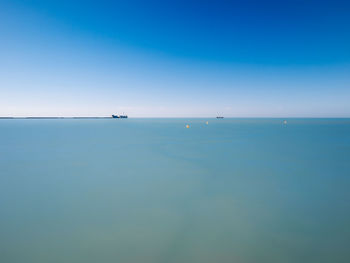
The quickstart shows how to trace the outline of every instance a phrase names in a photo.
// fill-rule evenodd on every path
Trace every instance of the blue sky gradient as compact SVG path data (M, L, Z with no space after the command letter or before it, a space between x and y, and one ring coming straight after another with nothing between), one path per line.
M210 117L219 114L229 117L350 117L350 3L346 1L139 1L0 1L0 116L102 116L124 112L134 117Z

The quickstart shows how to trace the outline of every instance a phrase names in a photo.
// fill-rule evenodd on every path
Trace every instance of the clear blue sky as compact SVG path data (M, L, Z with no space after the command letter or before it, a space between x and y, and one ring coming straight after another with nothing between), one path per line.
M350 117L350 1L342 1L178 1L36 1L0 0L0 116L70 116L107 115L124 112L134 117L198 117L222 115L236 117L305 117Z

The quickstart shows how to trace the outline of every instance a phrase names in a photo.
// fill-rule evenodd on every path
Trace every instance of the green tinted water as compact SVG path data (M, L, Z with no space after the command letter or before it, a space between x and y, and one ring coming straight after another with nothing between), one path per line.
M280 119L138 119L116 120L96 120L0 120L0 262L8 263L73 262L156 262L201 262L252 262L256 263L287 262L350 262L350 222L350 119L289 119L285 126Z

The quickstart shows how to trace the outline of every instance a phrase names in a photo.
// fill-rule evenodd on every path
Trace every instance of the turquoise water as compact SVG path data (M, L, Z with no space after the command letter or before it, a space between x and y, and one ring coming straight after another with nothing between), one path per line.
M212 262L252 262L256 263L287 262L350 262L350 119L288 119L288 125L283 125L281 119L138 119L116 120L0 120L0 263L97 262L161 262L201 263Z

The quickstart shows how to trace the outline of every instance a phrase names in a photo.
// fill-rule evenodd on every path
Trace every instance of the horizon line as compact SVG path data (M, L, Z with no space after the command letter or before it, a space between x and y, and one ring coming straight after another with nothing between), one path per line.
M252 118L259 119L315 119L350 119L350 116L346 117L334 116L292 116L286 117L288 116L227 116L223 116L224 118L233 119L254 119ZM113 119L113 116L0 116L0 119ZM176 116L178 117L170 116L151 116L147 117L136 116L132 117L127 118L147 119L156 118L160 119L164 118L169 119L179 119L190 118L197 119L212 118L216 119L218 116L204 116L200 117L188 116Z

